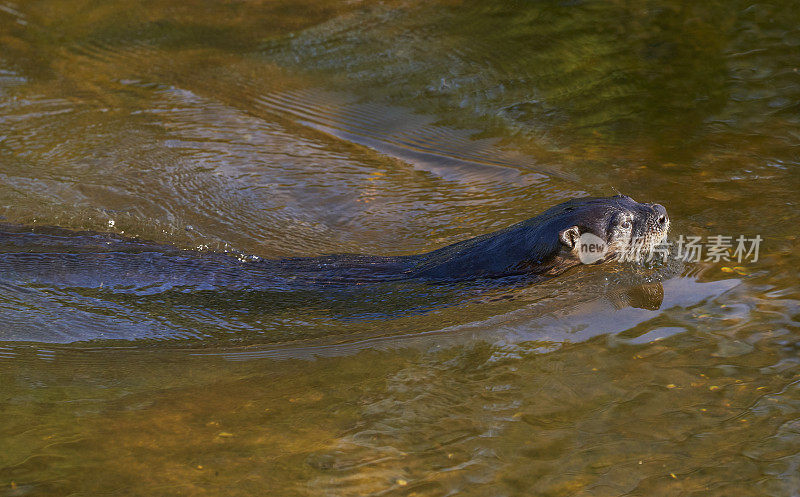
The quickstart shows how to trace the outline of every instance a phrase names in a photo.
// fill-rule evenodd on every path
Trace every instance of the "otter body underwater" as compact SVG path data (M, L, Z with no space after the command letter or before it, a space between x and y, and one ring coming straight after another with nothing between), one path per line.
M665 208L658 204L639 203L625 195L613 197L575 199L555 206L537 216L498 231L459 242L422 254L406 256L337 255L269 260L242 260L228 254L182 250L174 247L105 234L70 231L56 228L32 230L24 227L0 226L0 282L22 285L43 285L64 288L97 288L116 293L150 294L168 291L227 290L240 291L276 290L325 285L347 285L400 280L458 281L523 275L554 276L580 263L578 251L580 236L590 232L604 241L607 248L603 262L625 252L651 249L666 237L669 225Z

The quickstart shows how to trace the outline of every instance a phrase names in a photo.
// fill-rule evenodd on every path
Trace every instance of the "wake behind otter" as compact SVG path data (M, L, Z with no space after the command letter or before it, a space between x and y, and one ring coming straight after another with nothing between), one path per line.
M71 288L102 289L109 292L145 295L171 291L186 292L209 290L228 291L285 291L322 285L349 284L395 280L407 277L414 258L346 255L269 260L219 253L181 250L168 246L97 234L59 234L12 231L0 229L0 281L25 285ZM27 247L27 252L17 252L22 247Z

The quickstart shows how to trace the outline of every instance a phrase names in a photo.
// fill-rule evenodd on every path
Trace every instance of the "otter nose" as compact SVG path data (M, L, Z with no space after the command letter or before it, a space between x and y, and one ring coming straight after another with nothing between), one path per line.
M652 209L655 213L657 223L661 226L665 226L668 221L668 217L666 209L663 205L659 204L651 204Z

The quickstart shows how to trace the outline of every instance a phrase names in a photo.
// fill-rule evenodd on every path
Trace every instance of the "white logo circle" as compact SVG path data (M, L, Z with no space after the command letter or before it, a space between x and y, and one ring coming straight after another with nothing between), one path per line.
M579 260L584 264L592 264L604 258L607 250L607 244L603 239L591 233L587 232L582 234L579 238L577 247Z

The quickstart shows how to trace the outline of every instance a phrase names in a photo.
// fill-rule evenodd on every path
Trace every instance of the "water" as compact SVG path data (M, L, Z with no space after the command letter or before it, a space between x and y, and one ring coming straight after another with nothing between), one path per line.
M800 402L798 249L800 109L800 15L792 3L702 2L394 2L109 2L44 0L16 3L0 0L0 231L23 234L1 245L0 308L0 495L609 495L795 495L800 493ZM254 260L338 253L410 255L508 226L569 198L620 192L668 207L672 236L763 236L758 260L580 267L547 282L402 283L321 286L260 279ZM98 265L78 279L62 261L82 248L57 236L88 230L200 252L143 266ZM174 275L172 286L114 287L121 278L155 269ZM47 256L52 266L26 266L6 254L24 251ZM83 234L84 248L116 239ZM259 281L260 285L207 286L206 275L221 283ZM38 283L11 275L38 274Z

